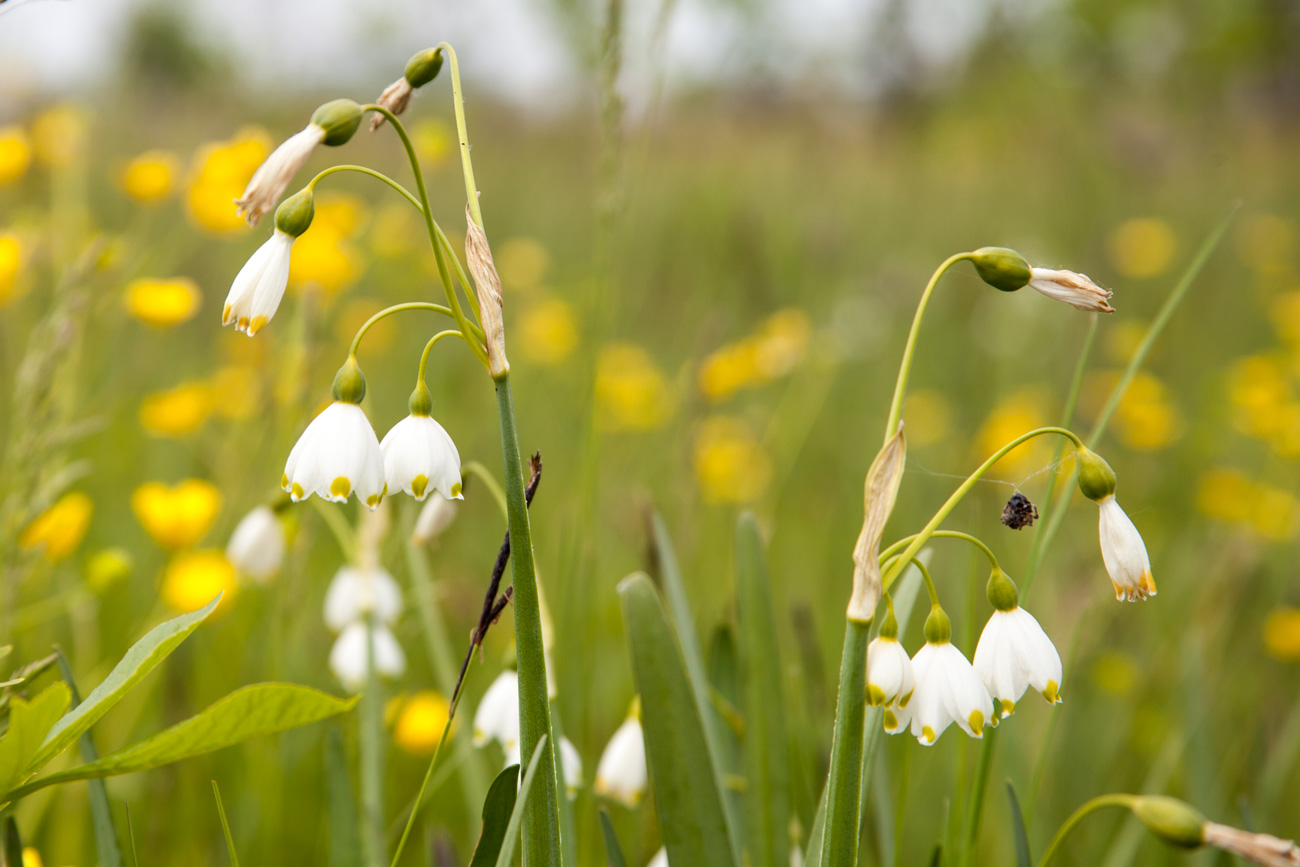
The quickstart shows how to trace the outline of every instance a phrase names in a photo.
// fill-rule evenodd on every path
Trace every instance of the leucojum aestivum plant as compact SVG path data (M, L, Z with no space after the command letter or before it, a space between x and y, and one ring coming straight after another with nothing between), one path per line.
M967 477L920 530L885 544L884 534L904 477L907 447L904 420L908 380L926 310L943 274L968 261L986 284L1008 293L1028 287L1096 318L1111 311L1110 294L1081 273L1033 267L1012 249L986 247L944 260L921 294L887 412L882 445L866 473L864 523L855 547L828 772L816 821L805 837L791 821L787 743L779 693L780 663L762 539L754 517L742 516L736 537L739 708L729 704L706 674L684 585L663 519L652 522L661 590L646 575L632 575L619 586L638 695L598 764L593 790L608 803L635 806L652 790L664 846L654 864L850 867L861 862L858 847L870 763L881 731L912 736L931 746L952 726L981 739L1011 716L1030 688L1051 705L1062 702L1064 676L1061 658L988 543L974 535L941 529L945 520L1001 457L1037 437L1057 439L1072 459L1080 492L1098 505L1101 558L1119 600L1140 601L1156 596L1156 586L1144 541L1116 499L1117 476L1094 448L1100 429L1083 438L1063 424L1025 431L994 452ZM504 467L503 503L508 527L470 651L506 606L512 604L518 669L494 681L474 715L474 741L500 741L511 764L486 793L484 829L473 863L510 864L520 834L525 865L575 864L573 807L559 793L580 775L580 763L553 726L542 600L533 561L528 508L542 469L535 459L526 480L516 429L503 321L503 300L485 229L473 172L455 52L445 43L411 57L403 76L372 105L341 99L325 104L259 168L237 206L251 224L274 212L272 235L233 280L222 321L253 337L269 326L284 293L291 247L313 221L315 186L337 171L359 172L387 184L421 214L436 262L443 298L402 302L378 311L358 330L333 381L332 402L309 423L287 459L280 483L291 500L344 503L354 496L373 512L392 493L429 501L419 523L426 535L443 526L470 468L436 420L426 379L430 351L445 338L464 345L482 365L496 392ZM362 688L362 831L369 865L389 862L382 799L380 675L401 670L401 653L385 626L400 601L375 558L382 523L364 517L356 530L322 507L356 566L332 586L326 617L341 634L331 661L343 682ZM445 62L449 67L466 195L465 267L434 217L421 168L401 119L415 91L435 80ZM368 387L357 357L369 328L384 317L407 313L442 316L452 325L432 331L418 363L408 414L380 441L361 407ZM1047 865L1079 819L1101 806L1126 806L1156 835L1178 847L1214 846L1266 864L1300 864L1300 852L1288 842L1212 824L1182 802L1155 796L1105 795L1086 805L1063 825L1038 863ZM988 559L987 597L992 609L971 661L952 642L952 625L926 563L925 548L937 540L965 542ZM417 191L365 166L339 165L324 170L287 198L288 185L318 147L346 145L368 114L372 131L391 126L409 159ZM931 601L922 644L912 656L903 648L893 592L909 569L920 575ZM973 864L982 780L959 846L942 863ZM627 864L608 814L600 816L609 864ZM420 788L390 861L400 860L426 791ZM511 557L513 585L498 593L498 581ZM445 744L460 693L458 682L442 737ZM438 745L425 776L426 787L443 748ZM231 555L255 556L256 540ZM474 467L492 491L492 474ZM1018 858L1029 864L1023 833Z

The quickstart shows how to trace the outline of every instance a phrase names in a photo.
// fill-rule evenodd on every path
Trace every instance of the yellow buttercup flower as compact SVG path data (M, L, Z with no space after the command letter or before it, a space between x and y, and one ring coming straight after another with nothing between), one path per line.
M168 565L162 582L161 595L164 603L177 612L189 612L204 606L220 593L224 593L223 602L219 609L225 607L236 588L236 574L233 566L220 551L214 550L185 551L174 556Z
M19 126L0 127L0 187L20 179L25 173L31 160L31 149L27 135Z
M1181 436L1183 425L1181 415L1173 404L1167 388L1158 378L1144 371L1139 371L1130 383L1117 409L1113 424L1120 438L1129 448L1139 451L1153 451L1165 448Z
M1295 402L1285 365L1278 359L1268 356L1251 356L1235 361L1228 371L1228 395L1234 411L1232 418L1234 426L1243 433L1256 438L1267 439L1284 434L1290 418L1283 408Z
M17 236L10 234L0 234L0 306L4 306L8 302L18 296L20 285L20 277L24 256L24 252L22 243Z
M130 161L123 170L120 180L121 188L133 199L144 204L152 204L160 202L169 197L174 189L176 178L180 169L180 160L173 152L164 150L153 150L141 154Z
M196 314L202 299L202 294L195 282L187 278L178 277L167 279L141 279L133 281L127 288L124 301L128 311L139 320L155 327L171 327L189 320Z
M759 354L759 342L751 338L724 346L710 354L703 362L697 376L700 391L711 401L721 401L737 391L760 381L758 358Z
M1279 661L1290 662L1300 661L1300 608L1288 606L1277 606L1266 618L1263 630L1263 640L1268 653Z
M352 236L364 231L369 215L366 203L361 199L353 195L337 193L322 193L315 196L314 205L314 214L311 224L311 230L323 228L344 236Z
M1107 321L1107 327L1104 333L1104 346L1106 355L1111 362L1119 366L1127 365L1136 353L1146 335L1148 325L1138 320L1126 319L1118 322Z
M1257 495L1257 489L1254 482L1238 471L1226 468L1215 468L1205 473L1199 481L1196 501L1199 512L1215 520L1233 523L1249 520Z
M132 497L132 507L142 526L160 546L170 549L189 547L201 539L211 526L221 507L222 497L216 487L206 480L188 479L171 488L159 482L148 482L137 488Z
M139 414L141 426L152 435L175 437L191 433L202 425L214 408L214 398L211 386L204 382L188 382L168 390L148 395L141 405Z
M771 476L771 463L761 445L748 426L739 419L723 416L715 416L705 420L697 432L694 443L693 462L697 482L706 503L742 503L754 501L766 488Z
M33 150L37 160L48 167L63 167L73 162L83 150L87 132L86 118L78 108L65 104L51 108L33 120L31 135Z
M1300 346L1300 290L1282 293L1275 298L1270 308L1270 318L1279 337L1293 347Z
M525 357L541 366L553 366L562 362L571 355L578 343L578 331L576 317L572 307L566 302L557 298L548 298L531 305L522 316L517 344Z
M449 702L436 691L421 691L407 698L400 706L394 727L394 740L401 749L410 754L419 756L431 754L438 744L449 717Z
M529 290L539 288L545 280L551 267L550 255L544 245L535 239L526 237L507 239L494 256L503 286L508 289Z
M245 186L270 152L270 141L264 130L250 128L239 131L231 140L204 144L195 154L192 170L192 180L186 194L187 210L191 219L200 228L215 235L224 235L246 230L246 222L237 214L234 200L242 196Z
M1002 399L986 419L976 436L976 459L982 461L1017 436L1049 423L1046 412L1047 398L1042 387L1030 386L1018 390ZM1040 436L1014 450L996 464L1000 472L1017 475L1029 472L1046 464L1050 457L1049 447Z
M1257 490L1250 517L1250 525L1257 535L1269 541L1281 542L1294 538L1300 528L1300 502L1288 491L1261 484Z
M364 263L357 248L346 240L345 236L328 227L314 226L296 240L291 248L289 285L297 290L312 284L332 294L352 284L360 277Z
M97 593L103 593L129 576L132 569L133 559L129 551L121 548L109 548L97 552L86 562L85 573L86 581L91 590Z
M250 417L259 409L262 393L262 382L257 370L249 366L229 366L221 369L213 376L209 388L213 409L220 417L233 420L242 420Z
M918 389L907 394L903 415L906 422L906 435L909 446L922 447L937 443L946 438L950 430L952 413L947 399L941 391L934 389Z
M414 125L411 131L412 142L421 160L432 167L436 167L446 161L455 145L455 136L450 127L440 119L433 118L421 120Z
M404 202L397 202L383 206L376 211L369 236L371 249L382 258L398 258L411 252L421 243L425 236L425 229L418 215ZM422 251L427 251L427 245Z
M656 428L667 422L674 410L674 399L668 383L645 350L633 344L615 344L602 349L597 360L595 391L598 424L604 430L646 430Z
M63 496L44 512L30 523L19 537L19 547L30 550L40 546L43 556L52 561L60 560L73 553L84 537L94 511L93 501L83 492L71 492Z
M810 321L804 311L794 308L787 308L772 314L764 323L756 337L756 349L755 362L758 374L767 382L788 374L805 356L812 330Z
M1296 225L1290 221L1277 215L1259 213L1246 216L1239 222L1236 237L1237 254L1245 265L1257 273L1266 276L1287 273L1294 265L1296 246Z
M1125 277L1136 278L1147 278L1159 276L1167 269L1176 250L1176 236L1167 222L1157 218L1134 218L1121 223L1111 235L1109 246L1110 259L1117 271Z

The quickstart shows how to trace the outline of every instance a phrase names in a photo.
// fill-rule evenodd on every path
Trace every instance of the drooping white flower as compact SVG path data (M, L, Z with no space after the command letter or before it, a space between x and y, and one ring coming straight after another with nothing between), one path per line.
M329 664L334 674L348 691L359 691L365 684L370 645L372 638L365 622L354 622L343 629L332 648L329 657ZM401 647L390 630L382 624L375 624L373 633L374 655L374 665L376 673L383 677L393 678L401 676L405 672L406 660Z
M475 746L483 746L493 740L498 741L507 751L518 744L519 736L519 716L518 677L516 671L508 670L501 673L486 691L476 710L473 722L473 742Z
M273 511L267 506L258 506L244 516L234 530L226 548L226 557L235 567L238 573L263 585L279 571L285 554L286 542L283 527Z
M1080 310L1091 312L1115 312L1108 302L1113 293L1099 286L1085 275L1067 270L1056 270L1036 267L1031 269L1029 286L1047 297L1067 304Z
M565 782L567 797L571 800L575 799L583 783L582 779L583 765L579 754L574 746L567 738L562 736L559 741L560 745L560 754ZM523 771L520 746L517 740L505 748L505 767L516 764L521 765L521 775Z
M400 588L394 578L381 568L366 570L350 566L344 566L336 573L327 591L324 603L324 621L331 630L340 631L351 623L364 620L366 614L372 613L380 623L391 624L396 620L402 608L402 596Z
M386 482L390 490L403 491L422 501L432 489L449 499L461 499L461 463L455 444L442 426L429 415L412 414L397 423L384 438L381 444Z
M924 745L932 745L951 723L956 722L969 736L981 738L985 723L996 724L990 696L971 664L958 649L945 639L940 642L928 642L912 657L915 685L912 699L906 707L886 714L887 729L893 734L910 724L912 734ZM894 717L893 725L888 727L890 715Z
M234 323L237 330L251 337L263 328L275 314L285 292L289 274L291 248L295 237L277 228L273 234L250 258L236 275L225 302L222 319L223 326Z
M1117 600L1137 601L1146 599L1157 594L1147 551L1141 536L1132 521L1119 505L1113 494L1097 500L1100 509L1099 526L1100 545L1104 563L1114 586Z
M617 801L629 807L636 807L644 794L647 784L648 772L643 728L635 714L628 717L615 732L608 743L598 763L594 785L594 790L597 795Z
M423 544L441 535L452 523L458 510L457 503L435 492L434 494L428 497L416 520L411 540L417 544Z
M973 666L1003 717L1009 716L1026 689L1031 686L1052 704L1061 702L1062 664L1057 650L1036 619L1028 612L1017 606L1008 610L995 610L984 628L976 649Z
M910 701L914 687L914 676L911 659L896 638L881 634L869 644L867 652L867 701L873 706L906 706Z
M357 404L336 400L312 420L290 453L282 478L282 487L296 503L313 494L334 502L346 502L352 492L371 509L378 506L386 492L383 468L383 457L378 440L363 410Z
M670 867L669 861L667 855L666 848L662 848L655 854L647 865L647 867Z
M301 169L317 146L324 142L326 135L326 128L313 122L278 146L254 173L241 197L235 200L238 214L246 219L250 226L256 226L262 216L275 207L291 180Z

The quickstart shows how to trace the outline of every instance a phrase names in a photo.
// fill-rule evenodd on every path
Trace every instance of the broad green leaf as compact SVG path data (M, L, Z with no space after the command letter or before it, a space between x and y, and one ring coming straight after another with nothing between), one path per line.
M336 726L331 726L325 742L325 769L327 789L327 810L329 825L329 850L331 867L360 867L362 859L358 813L340 732Z
M17 790L14 796L20 796L50 785L143 771L221 749L257 737L313 723L351 709L358 699L344 700L305 686L280 683L264 683L243 687L222 698L201 713L141 742L106 756L97 761L49 775Z
M755 867L787 867L789 860L789 762L782 690L783 671L780 659L770 583L757 517L748 511L739 518L736 537L736 562L740 647L746 729L743 752L748 787L746 799L749 854Z
M507 826L501 848L495 863L497 867L511 867L523 817L525 805L542 757L549 754L545 749L548 736L542 735L537 744L526 772Z
M632 658L635 681L641 698L647 758L661 832L670 862L685 865L709 865L715 867L739 863L732 846L713 761L709 754L699 709L685 669L685 665L661 601L649 577L640 572L623 580L619 586Z
M499 774L490 786L482 808L482 828L469 867L489 867L496 864L506 835L506 831L516 804L520 767L516 764L508 767Z
M115 826L112 819L111 808L105 783L101 780L90 780L88 786L93 830L99 867L122 867L123 858ZM81 703L81 697L75 683L71 668L61 648L56 648L60 673L70 690L73 707ZM86 731L80 739L80 751L84 762L94 762L100 758L90 732Z
M34 773L69 746L95 723L137 683L165 658L211 614L222 597L218 595L202 608L166 621L148 632L141 640L131 647L106 678L74 709L57 722L50 731L40 749L26 767L27 774Z
M64 713L71 699L71 692L66 684L59 682L49 686L30 701L15 697L10 704L8 729L0 744L0 792L8 793L30 775L24 770L40 747L47 734ZM5 796L6 801L14 799Z
M1033 863L1021 807L1012 782L1007 779L1006 784L1008 796L1010 802L1012 826L1015 847L1017 867L1033 867Z
M604 841L609 867L627 867L627 862L616 835L607 810L602 807L599 812L602 834Z
M215 801L229 857L232 867L239 867L239 863L231 832L220 794L216 779L211 781Z

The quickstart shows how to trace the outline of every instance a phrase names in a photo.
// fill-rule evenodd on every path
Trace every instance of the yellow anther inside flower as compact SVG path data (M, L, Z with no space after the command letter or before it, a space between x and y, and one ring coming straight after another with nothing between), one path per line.
M93 501L83 492L71 492L63 496L44 512L29 524L19 537L19 547L30 550L40 547L43 555L50 560L60 560L71 554L81 542L88 528L93 512Z
M412 491L417 498L423 496L428 484L428 479L424 474L419 474L414 477L412 481Z
M337 477L331 482L330 489L330 493L334 496L345 498L351 493L351 483L346 477Z
M141 154L129 162L122 172L121 181L122 189L133 199L144 204L153 204L164 200L171 195L179 169L179 160L173 152L162 150L155 150Z
M141 404L139 415L142 427L148 432L156 436L177 437L190 433L199 428L207 419L213 408L213 396L211 387L205 382L193 382L180 385L172 389L150 395Z
M771 477L771 463L758 440L743 421L732 417L717 416L704 420L695 437L693 460L696 477L704 499L712 503L741 503L753 501L763 493Z
M981 736L985 721L983 713L979 709L971 712L968 718L968 722L971 730L976 736Z
M180 553L173 558L166 570L161 589L162 600L172 609L181 612L193 611L207 604L219 593L226 594L222 602L227 602L236 587L234 567L219 550L201 550Z
M189 547L203 537L211 526L221 507L222 497L216 487L206 480L188 479L172 487L156 482L144 483L133 493L132 506L139 521L152 538L162 547L170 549Z
M440 741L449 716L449 704L441 694L433 691L421 691L410 697L401 707L394 726L394 740L401 749L413 755L429 755Z
M0 234L0 307L18 295L20 273L23 261L23 245L15 235L7 234Z
M19 126L0 127L0 187L20 179L25 173L31 160L31 151L28 137Z
M192 318L197 311L202 298L199 288L191 279L178 277L169 279L141 279L132 282L127 288L124 300L128 311L139 320L155 327L168 327L177 325Z

